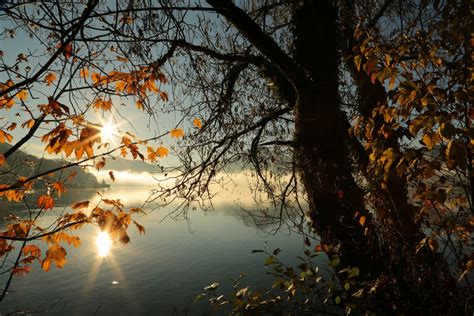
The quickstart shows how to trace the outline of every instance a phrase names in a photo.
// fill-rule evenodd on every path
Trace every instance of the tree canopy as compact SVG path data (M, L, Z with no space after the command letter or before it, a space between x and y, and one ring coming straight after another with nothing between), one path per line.
M472 290L468 276L474 265L472 249L474 174L473 168L472 49L472 4L468 1L359 0L355 1L172 1L24 1L2 4L0 14L2 43L14 43L0 51L0 110L2 114L0 142L14 145L0 154L1 173L0 196L20 204L34 184L49 174L48 192L37 197L28 219L14 217L0 236L1 257L21 247L10 275L26 273L35 259L48 271L52 262L62 268L67 256L61 243L80 244L71 231L85 224L94 224L109 231L118 241L129 242L127 229L133 222L141 233L145 228L131 218L142 209L125 207L120 201L104 199L96 206L80 200L50 228L38 227L37 218L53 207L55 198L67 189L75 174L67 171L76 166L103 169L112 158L122 156L159 164L166 176L158 181L149 201L166 204L179 200L178 214L184 214L190 205L210 206L214 192L212 184L227 182L226 173L238 167L249 171L257 180L254 190L257 199L268 199L280 212L279 221L290 211L299 211L321 242L315 248L328 256L344 290L336 303L347 310L404 313L446 313L472 306L467 293ZM28 144L40 141L45 153L65 159L63 165L23 177L13 173L8 157ZM34 243L41 239L49 245L45 255ZM240 309L266 307L262 304L236 305ZM297 286L291 282L280 285L289 292ZM132 115L140 115L140 123L129 122Z

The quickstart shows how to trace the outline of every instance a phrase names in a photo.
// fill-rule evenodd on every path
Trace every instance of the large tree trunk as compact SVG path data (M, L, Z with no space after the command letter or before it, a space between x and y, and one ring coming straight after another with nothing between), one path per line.
M294 56L296 63L308 73L312 79L297 90L297 104L295 110L295 138L297 146L296 153L301 175L311 208L313 224L323 242L338 248L344 266L358 267L367 274L378 274L383 267L379 260L382 256L374 250L378 248L376 238L370 238L371 234L370 230L365 230L372 220L365 208L363 192L354 181L351 161L347 150L348 132L344 114L340 109L339 90L339 59L338 55L337 10L327 1L307 1L294 14Z

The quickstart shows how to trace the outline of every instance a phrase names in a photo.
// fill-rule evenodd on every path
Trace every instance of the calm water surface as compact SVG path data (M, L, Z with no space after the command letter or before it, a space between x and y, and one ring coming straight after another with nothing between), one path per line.
M4 302L0 303L0 314L5 315L18 311L31 311L25 314L64 315L189 315L217 314L204 302L193 303L194 297L203 291L204 286L216 281L221 284L220 291L230 290L232 283L228 278L236 278L241 273L248 273L242 283L256 289L271 286L272 278L266 275L264 264L265 257L262 253L251 254L253 249L267 249L272 250L278 247L283 250L280 256L286 263L296 263L296 257L304 251L303 237L284 228L272 235L254 226L249 218L245 218L237 205L230 202L218 204L213 212L204 212L200 210L189 211L189 221L178 221L168 218L160 222L172 208L156 209L145 217L136 220L146 228L146 234L140 236L134 226L129 228L131 243L127 245L113 245L109 256L99 257L96 240L99 233L95 227L86 227L77 232L83 244L78 248L68 248L68 264L62 269L52 268L51 272L44 272L36 263L30 275L14 278ZM102 193L108 198L120 198L126 206L136 205L149 195L147 189L115 188ZM63 199L63 203L99 198L92 189L71 192ZM53 219L68 207L57 207L42 219L45 223ZM0 213L2 217L13 211L22 213L23 209L16 209L0 204ZM2 275L0 280L3 287L7 276ZM271 230L272 226L266 226L267 230Z

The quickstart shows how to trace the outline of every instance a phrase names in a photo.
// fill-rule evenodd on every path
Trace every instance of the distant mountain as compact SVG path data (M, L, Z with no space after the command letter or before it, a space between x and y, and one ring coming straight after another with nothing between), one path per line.
M28 177L51 170L70 163L65 160L40 158L26 153L20 150L18 150L6 159L6 163L0 167L0 184L6 184L13 183L17 181L18 176ZM46 175L35 181L34 188L44 188L46 184L55 182L61 174L64 175L60 178L65 178L73 171L77 173L74 179L65 183L66 186L72 188L90 188L109 187L104 182L99 183L97 179L93 174L86 171L81 167L74 166L57 172L53 175ZM2 154L12 147L10 144L0 144L0 154Z
M155 165L150 164L143 161L139 159L135 160L131 160L120 158L116 158L114 159L108 158L105 165L104 169L111 170L122 171L137 172L135 173L145 172L154 173L162 171Z

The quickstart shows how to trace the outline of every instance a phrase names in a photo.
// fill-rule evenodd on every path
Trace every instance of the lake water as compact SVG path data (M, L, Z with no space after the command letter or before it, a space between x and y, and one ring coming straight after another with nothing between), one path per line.
M134 226L129 229L131 243L127 245L113 244L109 257L98 256L97 241L98 229L92 225L77 231L83 244L78 248L68 248L68 264L62 269L52 268L50 272L45 272L35 263L32 272L26 276L14 277L7 296L0 305L0 314L5 315L18 311L24 314L71 315L184 315L218 314L204 301L193 303L194 298L211 282L220 282L220 290L224 292L231 288L233 282L228 278L237 278L240 273L248 273L241 284L250 285L252 289L271 288L272 277L267 275L264 263L266 256L261 253L251 254L252 250L267 247L270 251L276 248L282 248L281 259L290 264L296 264L296 256L301 255L304 249L303 237L283 226L274 234L269 234L276 226L269 224L256 228L254 220L244 214L235 202L217 204L214 211L190 210L188 214L189 220L162 219L171 211L172 207L155 209L147 216L136 220L146 228L146 234L140 236ZM148 189L126 188L115 188L102 192L108 198L120 198L126 206L138 205L149 195ZM68 193L53 211L48 211L42 220L47 223L61 212L68 209L67 204L73 201L100 199L94 190L76 190ZM23 213L23 207L0 204L0 217L12 212ZM7 278L5 274L0 276L3 288Z

